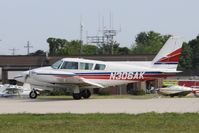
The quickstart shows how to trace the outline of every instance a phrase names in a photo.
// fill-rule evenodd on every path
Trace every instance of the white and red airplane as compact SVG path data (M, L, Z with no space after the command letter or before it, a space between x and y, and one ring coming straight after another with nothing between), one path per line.
M35 88L40 88L46 90L52 90L58 88L70 88L73 92L73 99L89 98L91 94L90 89L95 88L105 88L111 86L113 86L135 82L167 77L172 76L181 71L177 71L177 67L180 55L181 55L183 39L179 37L170 37L154 59L151 61L138 62L133 61L125 62L127 61L119 62L110 62L91 60L84 59L78 58L65 58L58 61L51 66L38 68L23 72L22 75L15 77L16 80L25 83L30 83L32 91L30 93L30 98L37 98L37 93Z

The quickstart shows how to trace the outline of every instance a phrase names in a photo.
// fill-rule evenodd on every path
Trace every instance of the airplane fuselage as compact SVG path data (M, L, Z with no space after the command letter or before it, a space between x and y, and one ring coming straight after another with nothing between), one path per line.
M80 63L81 62L93 63L93 65L96 65L97 63L105 65L105 69L103 70L94 70L94 66L90 69L92 70L66 69L55 69L51 67L43 67L24 72L24 76L18 77L17 80L23 82L31 83L33 85L51 87L56 87L54 86L63 87L70 86L73 84L79 84L80 88L91 88L96 87L105 88L105 87L118 85L147 80L152 80L157 78L161 78L175 75L176 74L172 71L169 73L165 73L166 70L162 69L156 69L149 65L147 66L139 66L133 65L129 63L107 62L86 60L82 59L72 59L72 60ZM93 84L84 84L81 79L85 79L95 84ZM94 85L96 84L99 85L103 86L102 87ZM65 59L68 61L71 59Z

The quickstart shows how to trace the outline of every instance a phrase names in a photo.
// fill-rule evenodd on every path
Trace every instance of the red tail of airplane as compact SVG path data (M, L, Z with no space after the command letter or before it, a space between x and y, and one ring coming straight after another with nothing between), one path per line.
M177 64L178 66L179 59L181 55L182 49L183 39L179 37L170 37L168 40L159 52L152 62L155 68L156 67L160 67L170 69L174 69L176 70L177 68Z

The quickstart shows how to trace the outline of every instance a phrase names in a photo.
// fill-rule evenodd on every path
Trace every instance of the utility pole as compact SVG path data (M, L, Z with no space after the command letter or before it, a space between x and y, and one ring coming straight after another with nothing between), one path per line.
M83 25L81 20L80 25L80 46L81 44L80 49L80 55L84 54L83 53L83 38L82 40L83 36Z
M31 46L29 41L27 41L27 45L23 47L26 48L27 48L27 55L31 54L30 53L30 48L33 48L33 46Z
M16 51L19 49L13 48L8 50L12 51L12 55L14 56Z

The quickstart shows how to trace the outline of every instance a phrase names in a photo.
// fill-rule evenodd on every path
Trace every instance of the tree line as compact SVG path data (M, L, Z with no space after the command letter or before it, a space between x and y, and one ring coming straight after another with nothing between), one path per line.
M199 75L199 35L194 39L189 41L187 44L185 41L182 47L183 50L182 51L181 57L179 61L178 69L181 70L186 73L187 71L187 73L191 73L191 75Z
M55 38L51 37L47 39L47 43L49 44L49 55L52 56L58 56L62 55L66 56L75 55L80 55L80 53L83 55L119 55L138 54L154 54L158 52L159 50L170 36L171 35L162 35L153 31L149 31L151 32L143 32L139 33L136 37L135 42L130 48L126 47L120 47L119 43L115 41L110 43L105 43L96 45L86 44L81 45L81 43L79 40L75 40L69 41L65 39Z
M129 54L130 51L129 48L125 47L119 47L120 44L115 41L110 44L100 44L96 45L86 44L81 45L81 41L77 40L68 41L64 39L56 38L49 38L48 37L47 42L49 45L49 55L52 56L62 56L80 55L112 55L125 54Z

